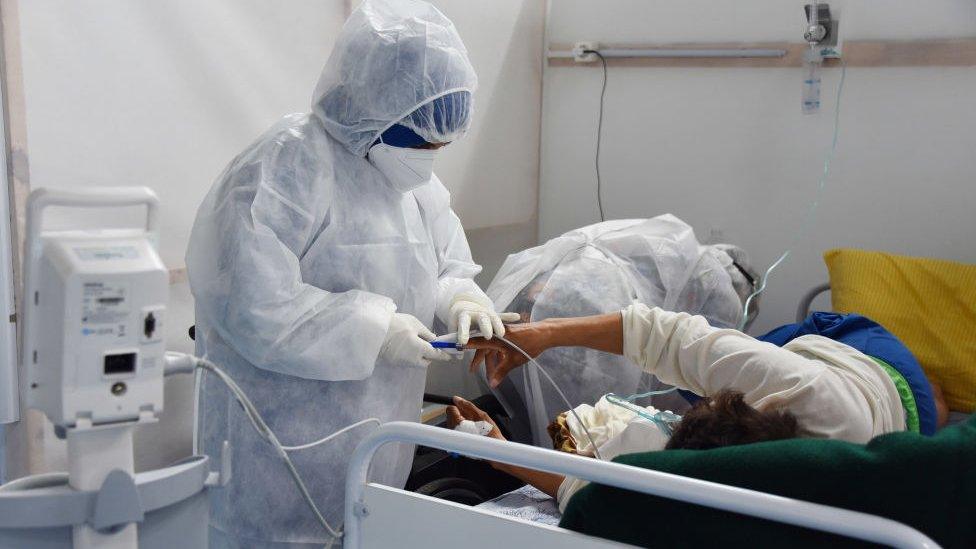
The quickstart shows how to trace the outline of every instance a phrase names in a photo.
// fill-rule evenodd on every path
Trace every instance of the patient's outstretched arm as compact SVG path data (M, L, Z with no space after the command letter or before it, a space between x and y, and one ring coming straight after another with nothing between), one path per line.
M534 358L547 349L555 347L572 346L582 346L609 353L623 354L623 324L621 314L616 312L608 314L575 318L549 319L539 322L508 325L505 338L522 348ZM470 366L473 372L483 361L486 366L489 384L493 387L497 386L511 370L525 364L528 360L520 353L498 340L472 339L467 348L478 349Z

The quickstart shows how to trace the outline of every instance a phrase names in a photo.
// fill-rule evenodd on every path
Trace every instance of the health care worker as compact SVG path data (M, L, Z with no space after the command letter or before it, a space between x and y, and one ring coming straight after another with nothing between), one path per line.
M490 301L471 279L479 272L446 189L431 170L437 149L461 136L469 126L476 76L454 25L435 8L421 1L366 0L345 23L313 95L312 113L288 115L230 163L199 208L186 257L196 307L197 353L225 369L249 395L283 445L298 445L317 440L365 418L417 421L429 362L448 357L429 345L435 314L463 340L473 320L482 332L504 334L504 328ZM282 459L256 433L225 387L206 376L201 390L200 427L204 452L218 458L223 441L229 441L233 475L227 487L212 490L211 547L322 546L330 537L303 500ZM346 459L370 427L365 425L322 445L289 453L319 509L335 528L341 523ZM374 481L402 487L412 462L412 446L385 446L371 463Z

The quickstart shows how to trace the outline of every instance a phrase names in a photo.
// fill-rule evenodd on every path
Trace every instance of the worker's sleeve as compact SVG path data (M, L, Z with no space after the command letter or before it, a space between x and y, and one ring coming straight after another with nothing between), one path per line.
M460 220L451 207L451 195L435 175L429 184L416 193L428 222L438 258L438 289L436 311L438 318L446 324L450 324L449 313L452 298L460 293L484 296L484 292L472 279L481 271L482 267L473 261L469 245Z
M327 212L328 196L289 197L286 189L275 188L263 180L257 185L236 186L226 193L211 193L198 217L187 256L188 270L198 313L203 313L207 325L216 330L221 338L250 363L262 369L309 379L331 381L364 379L371 374L396 307L389 298L373 293L355 290L332 293L304 282L299 258L313 240L326 216L323 210L312 211L304 204L317 204ZM315 192L332 189L328 181L315 181Z
M726 388L744 393L746 402L756 407L787 406L810 436L842 439L857 442L867 441L874 433L875 411L856 379L837 368L828 368L825 363L753 338L737 330L714 328L702 317L635 304L622 311L624 355L662 381L704 396L712 395Z

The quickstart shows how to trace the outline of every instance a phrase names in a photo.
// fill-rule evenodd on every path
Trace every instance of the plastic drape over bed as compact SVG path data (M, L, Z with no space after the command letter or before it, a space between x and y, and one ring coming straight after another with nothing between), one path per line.
M742 303L752 288L744 251L727 245L701 246L690 226L671 214L648 219L608 221L573 230L542 245L509 256L487 291L499 311L519 312L525 321L599 314L621 310L635 300L653 306L705 316L715 326L734 327L742 312ZM622 357L579 347L569 347L547 350L538 359L574 405L596 402L604 393L613 392L624 395L667 387ZM514 417L526 416L534 445L551 446L546 427L567 406L532 364L513 372L496 394ZM680 412L687 405L676 393L643 403Z

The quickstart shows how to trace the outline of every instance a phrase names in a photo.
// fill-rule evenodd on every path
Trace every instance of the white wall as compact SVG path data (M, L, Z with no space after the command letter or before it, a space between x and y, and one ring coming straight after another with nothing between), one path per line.
M345 14L343 0L293 0L285 3L256 0L87 1L33 0L20 2L32 186L148 185L156 190L163 204L162 257L169 268L180 268L197 206L222 168L261 132L287 112L308 111L310 96ZM494 265L508 252L535 242L541 79L540 75L542 2L525 0L481 1L443 0L436 3L453 19L465 40L482 84L476 96L477 111L472 132L442 154L435 169L454 194L456 209L479 243L474 256ZM137 467L161 465L190 451L190 378L168 379L164 420L138 435ZM192 350L185 329L193 322L192 299L184 282L172 286L167 346L174 350ZM434 371L431 383L442 392L471 392L471 379L457 367ZM62 464L54 443L47 466L59 468ZM109 220L116 224L132 222L137 211ZM62 214L53 223L77 222L82 216ZM505 225L504 237L494 237L491 226ZM105 222L106 215L87 216L85 220Z
M475 99L475 114L469 134L451 146L438 158L435 169L454 195L454 207L467 230L522 224L535 220L537 209L542 40L544 2L537 0L432 0L453 21L466 46L479 78L479 86Z
M822 114L811 116L800 115L801 69L751 68L625 68L609 67L601 161L605 208L608 218L646 217L670 211L694 225L700 240L724 240L743 245L763 269L790 244L814 195L831 131L840 69L824 69ZM773 274L754 332L792 321L798 299L805 290L828 279L820 254L831 247L850 246L976 262L976 184L976 141L970 129L976 125L976 70L972 68L930 68L850 68L843 94L839 147L813 232L801 238L791 259ZM803 27L802 3L777 0L742 0L733 3L698 0L614 0L601 3L561 0L554 2L550 22L551 44L567 44L583 40L624 43L799 41ZM593 67L548 67L544 85L542 176L540 187L540 239L598 220L593 162L602 69ZM898 39L976 36L976 4L966 0L945 0L926 2L867 0L829 3L841 10L843 39Z
M539 139L541 111L541 67L545 3L540 0L432 0L455 24L466 46L479 78L472 128L464 138L452 144L438 158L434 169L452 192L454 207L465 227L474 258L485 268L476 281L485 288L508 254L537 244L537 207L539 164ZM466 364L456 363L433 364L429 370L427 391L440 394L460 394L471 397L485 392L467 371Z
M212 182L229 160L284 113L307 110L312 90L342 20L342 1L304 0L289 2L287 8L258 0L171 1L167 2L33 0L20 3L31 186L149 185L159 194L163 206L161 254L168 268L180 268L196 208ZM163 422L139 432L137 466L157 465L189 452L191 415L190 378L182 376L168 380ZM173 285L167 342L171 350L192 351L186 330L192 322L192 302L186 284ZM47 466L56 468L63 466L58 443L51 443ZM81 219L80 215L62 215L53 225ZM131 222L134 212L112 222Z

